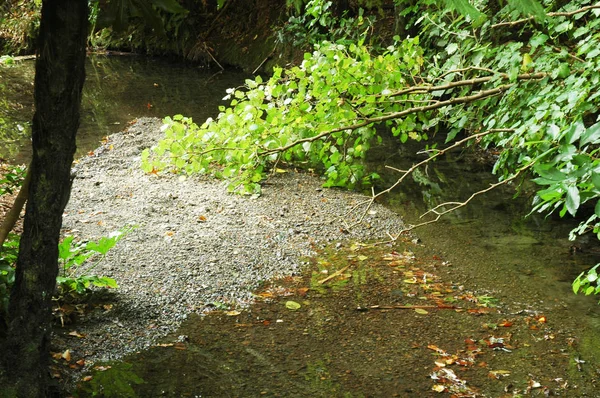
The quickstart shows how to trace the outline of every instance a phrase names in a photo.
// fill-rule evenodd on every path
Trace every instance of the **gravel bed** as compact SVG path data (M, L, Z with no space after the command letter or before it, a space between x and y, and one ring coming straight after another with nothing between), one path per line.
M99 360L117 359L128 353L148 347L161 337L175 330L190 312L204 313L219 303L244 306L251 302L253 289L262 281L275 277L297 274L314 249L333 242L337 244L383 238L402 227L402 222L396 214L377 204L372 207L360 226L346 230L342 218L349 209L366 198L361 194L335 189L322 189L320 178L304 173L288 172L275 175L265 185L261 197L243 197L227 193L223 182L203 177L185 178L176 175L146 174L140 169L140 155L142 150L155 144L160 137L160 119L139 119L124 132L110 136L107 142L75 166L76 176L63 221L64 232L83 240L95 240L126 225L139 226L109 252L108 256L87 273L112 277L118 281L119 289L111 290L110 305L93 311L75 324L65 326L66 332L76 329L85 339L56 335L56 345L67 347L90 363ZM79 272L85 273L88 265L84 265Z

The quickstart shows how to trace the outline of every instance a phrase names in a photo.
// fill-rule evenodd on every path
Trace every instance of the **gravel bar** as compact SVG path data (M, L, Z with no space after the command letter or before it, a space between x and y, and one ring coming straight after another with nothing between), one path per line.
M76 164L71 198L63 219L63 231L81 240L95 240L127 225L137 225L137 229L124 237L99 264L84 264L78 272L113 277L120 287L110 291L110 305L92 311L72 325L65 325L65 333L55 334L55 346L69 348L88 362L117 359L128 353L148 347L167 334L174 331L191 312L205 313L219 303L242 307L252 302L252 290L263 281L276 277L298 274L315 249L333 243L345 245L350 242L387 238L387 233L398 231L403 225L398 215L375 203L360 225L347 232L342 221L349 209L368 198L362 194L336 189L321 188L322 180L307 173L289 172L276 174L265 183L261 197L244 197L227 193L224 182L204 177L183 177L167 173L157 175L141 171L140 158L142 150L155 144L161 136L159 119L145 118L137 121L123 132L110 136L102 146ZM75 330L85 338L68 337L67 332Z

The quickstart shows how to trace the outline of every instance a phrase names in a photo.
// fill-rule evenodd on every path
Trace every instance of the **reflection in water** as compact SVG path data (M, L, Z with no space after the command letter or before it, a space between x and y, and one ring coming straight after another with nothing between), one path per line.
M538 302L554 311L561 311L573 321L572 325L585 324L590 334L597 335L600 331L598 319L600 312L595 298L572 294L571 283L577 275L600 261L600 247L595 236L581 236L576 242L568 241L569 231L578 224L579 220L534 214L529 215L535 190L527 181L519 187L513 185L500 187L476 198L466 206L444 217L437 223L420 228L415 231L425 245L439 251L441 256L460 267L456 280L473 288L486 289L498 298L521 302ZM477 159L473 153L451 153L403 182L401 186L385 199L408 223L417 224L428 218L420 218L428 209L445 202L466 200L473 193L487 187L498 180L490 172L492 166ZM389 144L374 155L370 162L375 171L389 179L382 184L389 186L399 175L390 175L390 169L383 169L386 165L405 170L422 159L415 159L416 149L410 145L397 148Z
M202 121L215 112L217 104L216 98L221 98L226 89L239 84L245 76L238 72L214 73L196 67L143 56L103 56L93 55L88 57L86 68L87 76L82 100L81 125L78 134L78 155L82 155L96 147L103 136L123 130L128 122L138 117L148 116L161 117L180 113ZM30 124L33 114L33 93L34 61L24 61L13 67L0 66L0 143L0 158L23 163L30 157L31 150L29 142Z

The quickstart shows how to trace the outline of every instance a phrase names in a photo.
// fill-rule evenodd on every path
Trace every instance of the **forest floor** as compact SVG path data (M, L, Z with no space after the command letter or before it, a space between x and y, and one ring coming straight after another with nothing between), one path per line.
M496 298L469 283L468 271L447 260L437 249L409 234L392 243L373 245L404 227L399 215L376 203L359 227L348 229L346 224L360 213L347 212L367 198L361 194L321 188L319 178L290 170L276 175L265 184L263 197L246 198L227 194L223 183L205 178L181 178L175 175L144 174L139 167L141 151L158 140L160 121L146 118L108 139L100 148L78 162L71 200L64 214L64 232L83 240L94 240L126 225L137 225L101 262L87 264L76 272L114 277L120 288L98 292L85 302L58 302L55 307L56 325L53 340L54 374L58 383L69 387L75 377L78 396L126 397L130 396L285 397L423 397L596 396L599 366L581 332L569 318L569 306L559 300L550 303Z

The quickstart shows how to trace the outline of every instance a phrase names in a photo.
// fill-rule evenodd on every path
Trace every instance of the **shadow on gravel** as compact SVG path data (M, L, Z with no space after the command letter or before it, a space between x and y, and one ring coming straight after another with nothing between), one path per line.
M312 260L310 270L301 276L285 278L267 283L256 294L257 302L247 309L214 312L205 317L193 316L186 321L176 336L172 336L148 350L126 358L121 362L96 365L93 371L79 382L77 396L132 397L166 396L171 397L400 397L450 396L455 397L512 397L520 394L582 396L595 396L596 364L590 356L587 363L579 358L580 347L590 342L581 341L568 330L561 330L561 319L529 309L518 310L516 303L502 303L487 295L477 295L450 282L453 266L414 241L407 240L392 247L369 247L353 244L328 249Z

